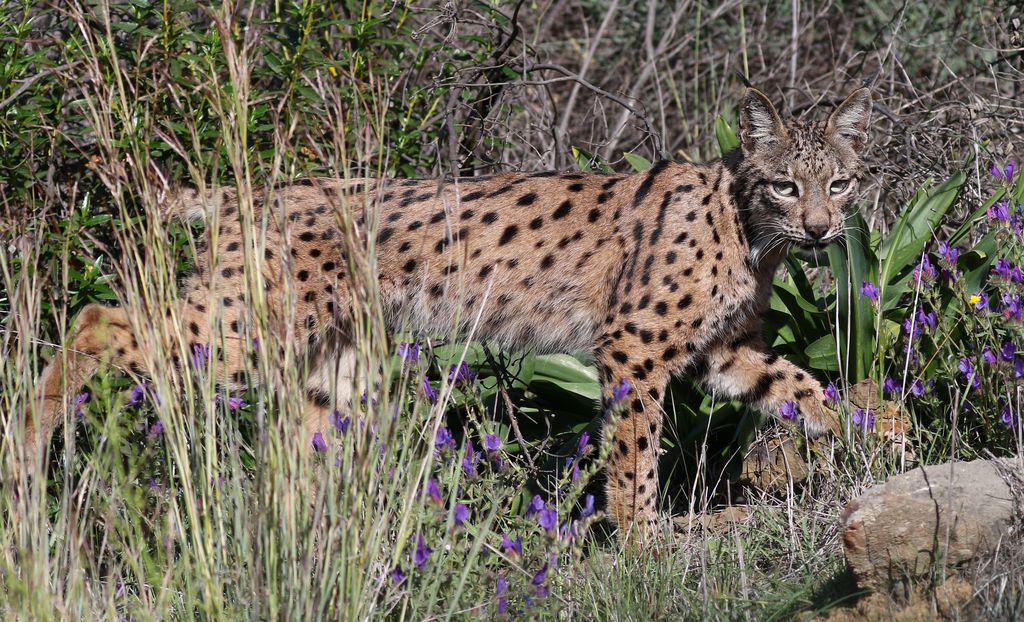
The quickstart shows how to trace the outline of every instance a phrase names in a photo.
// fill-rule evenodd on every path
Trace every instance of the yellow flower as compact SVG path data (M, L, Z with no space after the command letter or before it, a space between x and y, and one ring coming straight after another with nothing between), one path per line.
M974 305L981 301L981 296L977 294L975 294L970 296L969 300L969 304Z
M337 71L334 66L329 66L328 69L329 73L334 77L337 77Z

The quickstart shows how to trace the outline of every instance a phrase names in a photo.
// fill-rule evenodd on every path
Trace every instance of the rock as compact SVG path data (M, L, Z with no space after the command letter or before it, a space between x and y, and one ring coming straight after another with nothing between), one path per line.
M799 483L805 480L809 473L809 465L792 439L786 433L777 433L770 436L762 435L753 442L745 455L739 480L741 484L758 490L772 492L784 492L788 490L790 483Z
M860 586L864 588L887 588L906 578L924 575L941 565L954 566L994 549L1008 533L1015 513L1016 502L1009 486L991 461L979 460L971 462L957 462L923 467L892 478L848 503L841 514L842 536L845 557Z
M745 454L737 483L742 487L777 494L785 494L791 485L803 482L810 474L811 468L807 461L808 456L826 457L816 461L815 469L830 469L835 438L825 435L809 442L810 452L801 450L801 445L794 440L802 437L786 428L769 427L760 432ZM838 408L828 408L825 413L834 436L843 437L848 426L852 433L849 440L859 445L865 440L865 436L874 437L887 449L897 454L902 451L906 462L912 462L915 456L906 441L906 435L910 428L910 421L896 403L881 400L878 386L870 379L865 379L850 387L844 398L844 404L838 406L852 413L856 409L871 410L874 416L874 426L868 435L852 424L845 426L843 422L845 417Z

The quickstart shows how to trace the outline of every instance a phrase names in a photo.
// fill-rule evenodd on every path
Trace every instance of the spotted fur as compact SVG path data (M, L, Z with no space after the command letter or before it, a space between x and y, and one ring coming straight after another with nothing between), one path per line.
M462 335L534 352L576 351L591 356L600 370L604 409L611 410L615 388L625 379L632 388L614 435L607 475L607 505L612 519L623 528L652 521L656 514L661 405L670 376L688 372L710 389L776 415L788 399L799 405L799 422L810 435L826 432L827 420L821 411L822 388L815 378L764 347L759 317L766 308L773 274L792 245L822 247L841 235L848 202L862 173L860 157L871 109L869 94L862 88L841 104L824 124L784 124L765 95L750 90L739 111L741 148L710 164L656 163L650 170L632 175L567 173L504 174L442 182L434 180L308 180L255 192L256 222L268 221L264 250L257 254L271 316L284 317L284 273L292 277L295 325L280 331L279 340L292 335L309 360L307 433L326 427L328 411L349 401L353 374L351 311L353 283L348 274L348 251L337 217L344 209L354 214L359 243L375 249L380 296L389 329ZM201 254L175 319L191 347L221 337L209 334L211 314L220 318L227 346L224 358L229 382L243 382L243 348L251 319L244 299L246 266L235 191L216 190L204 195L187 190L170 203L169 212L184 217L218 214L217 253ZM66 369L58 356L41 380L40 440L45 443L67 400L65 387L75 392L103 360L139 370L145 363L123 310L91 305L80 314Z

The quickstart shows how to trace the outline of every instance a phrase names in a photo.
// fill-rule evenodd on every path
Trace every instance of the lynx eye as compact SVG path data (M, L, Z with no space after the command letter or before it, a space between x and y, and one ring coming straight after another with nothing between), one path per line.
M785 197L794 197L798 196L798 191L795 183L787 181L778 181L772 183L773 191L780 196Z
M846 179L839 179L841 180L836 180L831 183L829 188L831 194L839 194L845 191L849 188L850 184L850 180Z

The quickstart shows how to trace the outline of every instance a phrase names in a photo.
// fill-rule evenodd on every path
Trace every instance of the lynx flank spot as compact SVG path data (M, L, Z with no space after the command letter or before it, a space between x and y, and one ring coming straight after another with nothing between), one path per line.
M304 358L307 438L327 429L333 409L347 407L354 388L353 287L347 267L374 248L383 318L390 331L468 335L510 348L538 352L576 352L589 356L599 369L603 406L623 413L615 428L607 479L608 514L623 529L648 526L656 517L659 434L662 426L661 397L671 376L688 371L720 396L742 399L772 415L794 399L798 423L810 434L825 433L828 420L821 410L822 389L817 379L766 349L759 332L774 273L792 245L819 249L838 237L863 167L861 160L872 105L867 89L857 90L821 124L784 123L766 96L751 88L738 110L740 147L708 165L659 161L646 171L627 176L578 173L501 174L456 182L316 179L253 190L256 223L269 223L255 236L266 249L241 262L239 255L257 250L244 244L235 192L213 189L207 197L187 189L170 198L166 212L184 218L218 205L221 225L214 252L200 252L178 309L163 320L181 322L191 356L216 343L229 389L240 389L243 382L260 382L246 295L252 282L264 283L268 333L260 348L282 346L288 338ZM141 351L124 310L92 304L79 315L71 348L47 367L38 385L39 420L27 418L26 438L48 440L69 399L102 363L140 371L152 357ZM352 209L356 239L340 233L327 213ZM264 204L275 213L263 218Z

